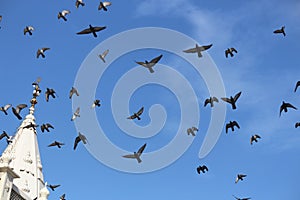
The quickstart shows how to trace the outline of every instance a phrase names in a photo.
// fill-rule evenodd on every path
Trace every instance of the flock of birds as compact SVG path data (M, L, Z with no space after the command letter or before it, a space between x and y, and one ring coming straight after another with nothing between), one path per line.
M0 109L5 115L8 115L8 111L11 107L12 112L18 120L22 120L21 111L28 106L25 104L20 104L14 107L10 104L1 106ZM160 55L149 61L134 61L139 65L148 69L150 73L154 73L153 67L160 61L163 55ZM42 132L49 132L55 127L49 123L45 123L38 125L31 123L21 128L26 129L33 129L35 133L38 126ZM182 51L188 53L196 53L200 59L202 56L202 52L208 50L213 46L212 44L200 46L197 43L195 47ZM76 34L80 35L85 34L91 34L95 37L97 37L97 32L104 30L105 26L101 27L89 25L89 27L78 32ZM221 100L231 105L232 110L238 109L237 108L236 104L242 92L239 92L233 96L227 97L221 97ZM146 147L146 143L140 147L137 152L133 152L133 154L123 155L124 158L136 159L138 163L142 162L141 156ZM77 137L75 138L73 148L75 150L80 142L86 144L88 143L87 139L83 134L79 132ZM225 132L228 133L228 130L235 131L235 127L239 129L241 128L237 121L229 121L225 126ZM57 95L55 90L52 88L46 88L45 97L46 103L51 98L55 99ZM298 109L290 103L283 102L280 108L279 116L281 116L282 111L286 112L290 109ZM34 90L33 94L36 97L40 95L42 91L39 85L41 80L39 77L33 84ZM219 103L219 99L216 97L208 97L203 104L205 108L209 103L211 108L213 108L215 103ZM135 120L133 119L141 120L141 116L144 111L144 106L134 113L126 119ZM36 58L46 58L45 52L51 49L48 47L44 47L37 50L36 54ZM72 12L69 10L63 10L58 13L57 18L67 21L67 16ZM233 46L225 50L225 57L228 58L228 56L232 57L238 52ZM110 2L99 2L98 10L108 11L107 7L113 4ZM13 137L4 131L0 136L0 140L6 138L8 145L13 141ZM26 26L23 31L24 35L27 35L31 36L36 29L32 26ZM199 174L207 172L209 168L205 165L201 165L196 168L196 172ZM186 129L187 135L196 136L195 132L197 132L198 128L194 126ZM285 25L274 31L273 34L281 34L286 37L285 29ZM65 144L56 140L47 146L60 148ZM251 136L250 141L251 145L261 139L260 135L256 134ZM78 107L71 117L71 121L77 120L75 119L80 116L80 107ZM70 100L74 95L79 96L79 93L75 87L72 87L69 93ZM105 58L108 54L110 50L106 49L103 53L98 55L100 60L102 60L105 64ZM247 175L245 174L237 174L235 181L237 183L244 180ZM85 6L84 0L76 0L75 6L77 8ZM101 106L99 99L95 99L90 108L95 108ZM61 185L46 185L53 191ZM234 198L238 200L248 200L252 198L239 198L233 195ZM300 85L300 81L298 81L294 90L295 93ZM300 126L300 122L296 122L295 127L296 128ZM60 198L60 200L65 200L65 193ZM3 17L0 14L0 23Z

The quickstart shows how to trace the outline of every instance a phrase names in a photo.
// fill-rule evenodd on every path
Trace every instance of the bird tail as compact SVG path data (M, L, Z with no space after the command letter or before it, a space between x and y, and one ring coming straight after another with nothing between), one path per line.
M154 71L152 67L147 68L149 69L150 73L154 73Z

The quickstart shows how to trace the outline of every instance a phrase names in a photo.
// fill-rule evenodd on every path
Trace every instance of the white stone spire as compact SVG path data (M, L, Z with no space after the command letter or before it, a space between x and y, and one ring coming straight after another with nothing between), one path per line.
M36 125L34 115L35 105L37 102L36 97L40 94L35 92L37 88L35 88L31 102L31 106L29 109L29 114L25 118L18 129L11 143L7 147L0 157L0 195L6 194L1 189L1 180L3 185L7 185L11 191L8 199L14 199L11 195L20 195L24 199L29 200L38 199L47 200L49 193L44 183L41 160L39 151L36 131L34 125ZM3 183L6 181L4 179L2 182L3 172L1 175L1 171L5 171L6 167L13 178L11 178L12 184ZM8 198L0 197L0 199L6 200ZM5 182L11 182L6 177L7 181ZM28 125L33 125L29 128Z

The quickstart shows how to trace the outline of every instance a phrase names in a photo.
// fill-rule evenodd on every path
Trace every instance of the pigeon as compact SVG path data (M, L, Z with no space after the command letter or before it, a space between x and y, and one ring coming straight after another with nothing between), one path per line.
M282 32L283 36L286 36L285 30L285 26L282 26L281 29L278 29L272 32L275 34L281 34Z
M79 96L78 90L74 87L72 87L69 93L69 99L71 99L74 93L75 94L77 95L75 96Z
M58 19L62 18L64 21L67 21L66 15L72 13L68 10L64 10L58 13Z
M22 127L24 129L28 129L32 128L34 132L35 134L36 132L36 127L40 126L35 124L31 122L30 123Z
M262 138L258 135L256 134L254 135L252 135L250 139L250 144L252 145L254 141L257 142L258 142L257 138L258 139Z
M238 182L240 179L241 181L245 179L244 178L248 175L241 174L237 174L237 176L235 182L235 183L239 183Z
M241 94L241 92L237 93L234 97L230 96L230 98L225 97L221 98L222 100L226 102L231 104L232 105L232 109L236 109L236 102L240 96Z
M105 58L109 52L109 49L108 49L106 50L102 53L103 54L98 55L101 60L105 63L105 61L106 63Z
M226 135L228 132L228 130L230 127L233 132L234 130L235 125L239 130L240 128L239 124L235 121L230 121L230 122L226 124Z
M198 55L198 57L202 57L201 51L204 51L210 49L212 46L212 44L208 45L200 46L199 47L197 43L195 48L188 49L183 51L183 52L188 53L197 53Z
M48 132L50 132L49 128L55 129L54 128L50 123L45 123L47 124L42 124L41 127L40 126L42 132L44 132L46 130Z
M75 112L74 112L72 116L71 121L73 121L78 117L80 117L80 107L78 107Z
M239 198L233 195L233 197L237 200L250 200L252 198Z
M297 90L297 89L300 85L300 81L297 81L294 91L295 93Z
M98 37L97 36L96 32L98 32L102 30L106 29L106 26L102 27L94 27L91 25L88 26L90 27L79 32L76 33L79 34L88 34L92 33L94 37Z
M54 142L48 145L48 147L57 146L58 148L62 148L60 147L64 145L65 144L57 141L54 141Z
M298 128L300 126L300 122L296 122L298 123L295 123L295 128Z
M203 165L202 166L198 166L197 169L197 173L200 174L201 172L204 173L207 171L208 171L208 170L207 166Z
M74 145L73 149L76 150L76 148L79 142L82 141L85 145L87 142L87 140L85 136L79 132L78 134L79 134L75 139Z
M142 161L140 158L140 157L142 154L146 146L146 142L142 147L139 148L138 152L135 152L132 154L121 156L125 158L130 158L137 159L138 163L141 163Z
M53 90L55 89L47 88L46 89L45 95L46 99L46 102L50 101L49 100L49 96L53 97L51 98L56 98L55 94L57 93Z
M39 79L38 77L36 81L32 83L32 85L34 88L33 95L36 97L40 95L41 91L40 86L39 88L39 84L41 80L40 76Z
M219 100L215 97L211 97L207 99L206 99L204 103L204 107L206 107L207 104L210 103L211 107L214 107L214 102L217 102L218 104Z
M288 110L288 108L292 108L296 110L298 109L292 105L293 104L287 103L283 101L281 106L280 107L280 111L279 116L281 116L282 111L287 112Z
M27 32L29 35L32 35L32 31L34 31L34 27L32 26L26 26L23 31L25 36Z
M8 136L10 137L6 139L6 141L8 145L13 142L13 138L15 137L12 136Z
M100 0L100 3L98 7L98 10L104 9L102 10L107 11L107 6L111 6L113 4L110 2L101 2Z
M8 140L10 137L6 132L7 131L3 131L3 132L0 136L0 140L4 138L5 136Z
M43 48L37 50L36 57L39 58L39 56L42 56L42 58L45 58L45 56L44 52L48 50L49 50L51 49L47 47L43 47Z
M61 197L60 195L60 200L67 200L65 199L65 195L64 193Z
M144 111L144 107L143 107L136 113L135 113L132 115L128 117L127 118L127 119L131 119L132 120L136 118L139 120L141 120L140 116L143 112Z
M17 108L12 107L12 110L15 116L20 120L23 118L20 116L20 114L21 110L27 107L27 105L25 104L20 104L15 107Z
M228 53L232 58L234 56L233 52L237 53L237 50L235 48L231 47L232 48L229 48L225 50L225 55L227 59L228 57Z
M0 107L0 111L4 112L5 115L8 115L7 111L12 105L11 104L7 104L7 105Z
M187 134L190 135L191 134L192 136L196 136L195 135L194 131L198 131L198 128L194 127L189 128L187 130Z
M141 62L135 61L136 63L140 65L149 69L150 73L154 73L153 67L155 66L153 65L156 65L162 57L164 55L159 55L159 56L154 58L149 62L146 60L145 62Z
M52 184L46 186L48 187L53 191L55 191L56 188L60 186L61 185L50 185Z
M75 5L77 9L79 6L85 6L85 2L84 4L83 0L76 0Z
M93 108L97 107L95 106L100 107L101 106L100 102L101 101L97 99L95 100L94 101L92 105L92 109Z

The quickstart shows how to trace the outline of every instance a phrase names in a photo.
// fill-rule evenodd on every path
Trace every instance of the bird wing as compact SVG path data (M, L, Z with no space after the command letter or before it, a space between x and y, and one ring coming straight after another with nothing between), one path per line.
M160 56L153 58L150 62L150 63L155 64L159 62L159 60L163 57L162 53Z
M55 129L54 128L50 123L46 123L46 126L49 128Z
M230 99L226 97L224 97L220 98L224 101L228 103L232 103Z
M297 89L300 85L300 81L297 81L294 91L295 93L297 90Z
M229 52L227 48L225 51L225 57L228 58L228 56Z
M218 103L219 102L218 98L214 97L212 97L212 100Z
M286 103L286 107L289 107L294 109L297 110L297 108L291 104L290 103Z
M196 53L197 52L197 48L189 48L191 49L183 50L183 52L188 53Z
M73 94L76 94L76 96L79 96L78 90L76 88L72 87L71 91L70 89L69 98L71 99Z
M47 47L43 47L42 50L45 51L49 50L51 49Z
M91 33L91 32L90 28L86 28L88 29L85 29L81 31L76 33L77 34L87 34Z
M28 107L27 106L26 104L19 104L18 106L17 104L17 109L21 110L20 111L24 108Z
M231 126L231 124L227 123L226 126L226 133L228 133L228 130Z
M103 2L103 6L107 7L105 6L111 6L113 4L110 2Z
M109 53L109 49L106 50L101 54L102 58L105 58L108 53Z
M207 170L208 172L208 169L206 165L204 165L202 166L203 170Z
M236 102L240 96L242 92L237 93L234 97L234 101Z
M135 61L136 63L142 66L147 67L147 64L145 62Z
M261 138L259 135L255 134L256 139L257 138Z
M137 154L141 155L143 152L146 146L146 142L142 147L140 147L137 153Z
M74 145L73 149L75 150L78 144L81 140L79 136L78 136L75 138Z
M94 27L94 31L96 32L106 29L106 26L102 27Z
M75 114L79 115L80 111L80 107L78 107L75 112Z
M210 104L210 99L206 99L204 103L204 108L209 102Z
M238 53L237 52L237 50L236 49L232 47L233 48L230 48L232 52Z
M42 124L41 127L40 127L42 132L44 132L45 128L45 124Z
M7 111L12 105L13 104L8 104L4 106L4 110Z
M122 156L122 157L127 158L135 158L134 154L130 154L126 155Z
M143 113L144 109L144 107L142 107L136 114L139 116Z
M237 126L235 127L240 128L239 124L235 121L233 121L233 126Z
M54 142L50 144L49 143L48 147L56 146L57 144L58 143Z
M273 33L282 33L282 30L280 29L276 29L278 30L273 31Z
M64 10L61 12L63 16L68 15L66 14L72 13L68 10Z
M192 127L192 131L198 131L198 128L194 127Z
M205 45L201 46L201 49L206 50L212 47L212 44L208 45Z

